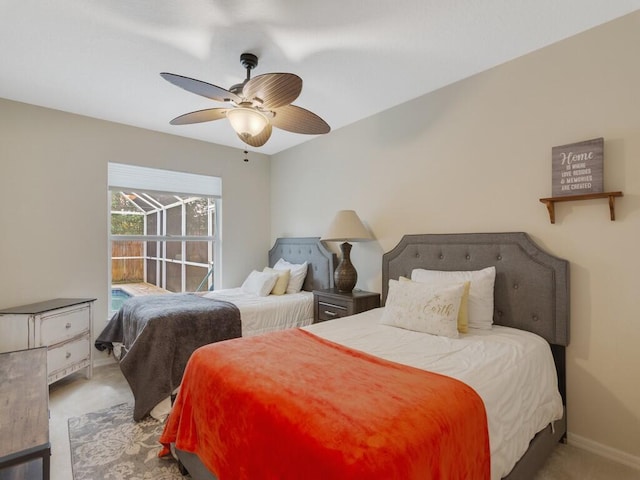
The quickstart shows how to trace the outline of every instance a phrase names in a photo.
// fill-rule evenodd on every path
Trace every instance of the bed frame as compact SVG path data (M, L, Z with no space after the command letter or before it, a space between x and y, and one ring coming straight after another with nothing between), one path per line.
M505 479L512 480L533 478L534 474L544 463L559 441L566 441L566 388L565 349L569 341L569 262L544 252L525 232L506 233L440 234L405 235L394 249L383 255L382 274L383 280L382 303L386 301L389 279L398 279L399 275L410 278L413 268L454 271L459 270L477 270L492 266L496 267L496 275L494 291L494 323L535 333L546 339L551 347L558 375L558 386L563 400L564 415L561 421L555 422L553 429L549 426L537 434L531 442L527 451Z
M325 289L334 287L334 271L337 264L337 259L336 254L328 250L320 240L320 237L281 237L276 240L268 255L268 264L272 267L281 257L290 263L299 264L307 260L308 264L307 276L303 285L303 290L308 291L312 291L316 289Z
M565 407L563 419L539 432L531 442L527 451L506 478L510 480L531 479L535 473L544 463L559 441L566 439L566 398L565 349L569 340L569 265L567 261L550 255L537 246L525 232L509 233L438 234L405 235L395 248L383 255L382 268L383 283L382 302L386 301L389 279L396 279L400 276L410 277L414 268L437 270L477 270L495 265L496 275L494 294L494 323L533 332L543 337L550 343L558 374L558 383ZM178 456L193 478L200 480L217 480L193 454L179 450ZM278 260L280 253L270 253L270 263Z

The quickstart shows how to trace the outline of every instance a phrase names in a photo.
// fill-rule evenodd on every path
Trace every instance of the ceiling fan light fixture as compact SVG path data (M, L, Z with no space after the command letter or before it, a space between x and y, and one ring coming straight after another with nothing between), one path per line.
M253 137L259 135L265 128L269 122L268 118L260 112L252 108L242 107L237 107L227 111L227 117L232 127L238 135L245 137L245 136L249 136Z

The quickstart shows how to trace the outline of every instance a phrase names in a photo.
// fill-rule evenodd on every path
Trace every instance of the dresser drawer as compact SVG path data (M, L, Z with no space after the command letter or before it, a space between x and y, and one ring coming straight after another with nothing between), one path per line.
M63 342L81 334L89 331L91 318L90 307L87 305L82 306L56 310L52 311L51 314L42 315L39 320L41 322L40 327L40 339L36 338L36 346L48 346Z
M55 375L58 371L66 369L73 365L90 359L90 342L87 335L78 339L59 345L54 348L49 348L47 355L47 367L49 376Z
M348 312L347 308L339 305L326 303L324 302L318 302L318 321L324 321L343 317L348 315L347 311Z

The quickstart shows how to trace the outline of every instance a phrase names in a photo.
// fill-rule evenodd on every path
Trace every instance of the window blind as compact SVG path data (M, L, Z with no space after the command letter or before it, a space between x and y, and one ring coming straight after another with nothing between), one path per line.
M109 189L113 190L117 189L162 192L220 198L222 197L222 179L218 177L190 173L109 162L108 167L108 181Z

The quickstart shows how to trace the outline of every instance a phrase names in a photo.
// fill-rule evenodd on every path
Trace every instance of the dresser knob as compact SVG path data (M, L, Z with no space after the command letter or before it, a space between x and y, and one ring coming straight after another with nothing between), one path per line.
M66 329L70 329L72 325L69 321L68 323L66 323L65 327Z
M66 352L66 359L70 358L71 357L71 353L70 352Z

